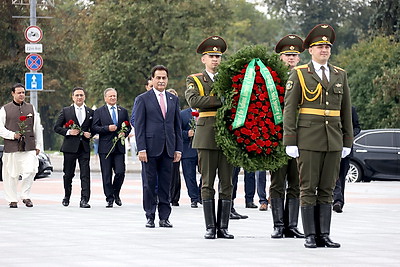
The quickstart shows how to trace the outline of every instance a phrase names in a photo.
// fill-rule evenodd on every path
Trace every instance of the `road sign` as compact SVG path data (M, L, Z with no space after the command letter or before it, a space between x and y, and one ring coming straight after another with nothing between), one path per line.
M25 52L28 53L41 53L43 52L43 48L42 44L25 44Z
M25 89L28 90L43 90L43 74L41 73L25 73Z
M42 57L38 54L29 54L26 58L25 63L27 68L33 71L36 71L41 69L43 65L43 61Z
M43 35L42 30L37 26L29 26L25 31L25 36L26 40L32 43L36 43L38 42L42 39Z

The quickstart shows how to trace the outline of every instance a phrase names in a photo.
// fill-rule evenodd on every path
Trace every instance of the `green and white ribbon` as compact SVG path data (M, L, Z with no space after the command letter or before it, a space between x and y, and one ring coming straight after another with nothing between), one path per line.
M275 124L279 124L282 123L283 117L278 95L275 84L272 77L270 73L266 67L260 59L256 58L251 60L246 69L246 70L240 93L240 96L234 121L232 125L233 129L243 126L246 118L255 78L255 63L260 67L260 72L263 77L265 81L270 101L271 107L273 113Z

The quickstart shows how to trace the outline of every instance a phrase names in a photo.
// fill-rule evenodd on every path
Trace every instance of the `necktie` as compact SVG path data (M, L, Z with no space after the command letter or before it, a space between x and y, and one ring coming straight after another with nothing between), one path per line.
M112 118L114 125L117 125L117 119L116 115L115 106L113 106L111 107L112 113Z
M329 84L329 82L325 73L325 67L323 66L321 66L322 74L322 81L325 87L327 87Z
M165 118L166 113L166 109L163 97L163 93L161 93L159 94L160 98L160 106L162 113L163 117Z
M77 117L79 125L82 125L83 121L82 114L82 107L78 107L78 110Z

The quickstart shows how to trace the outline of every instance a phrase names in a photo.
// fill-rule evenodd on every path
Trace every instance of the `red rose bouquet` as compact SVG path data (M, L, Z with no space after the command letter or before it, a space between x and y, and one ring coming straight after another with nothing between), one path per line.
M20 115L18 124L19 128L19 131L16 132L19 133L21 135L18 140L18 151L25 151L25 138L26 130L27 126L25 122L27 118L27 116L21 116Z
M72 120L70 120L66 123L65 123L64 127L67 128L72 129L76 129L80 131L79 135L83 135L83 131L82 131L81 127Z
M282 142L283 132L282 119L285 89L284 85L287 78L287 68L280 60L276 54L268 54L264 46L250 46L240 50L227 61L222 63L218 70L218 78L214 85L213 91L224 100L223 105L217 112L216 121L216 143L221 147L229 162L236 166L243 167L246 171L267 170L275 170L285 164L288 158Z

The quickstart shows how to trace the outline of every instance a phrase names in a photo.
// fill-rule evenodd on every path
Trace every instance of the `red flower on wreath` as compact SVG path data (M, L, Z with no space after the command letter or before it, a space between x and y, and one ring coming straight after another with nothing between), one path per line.
M231 133L236 137L236 141L242 149L250 153L261 154L271 154L282 139L283 135L283 128L279 125L275 125L267 89L265 83L265 81L260 72L260 67L256 66L255 79L245 122L243 126L233 130L231 125L236 115L236 110L240 96L240 91L247 65L247 63L238 75L232 76L232 88L235 94L233 97L233 108L230 109L231 114L228 128ZM276 72L269 67L267 67L275 83L281 105L283 107L285 88L280 84L281 80Z

